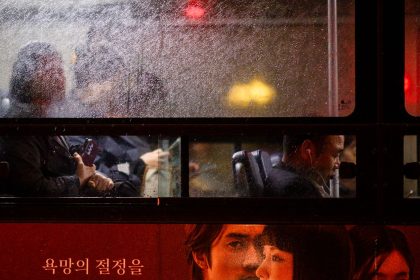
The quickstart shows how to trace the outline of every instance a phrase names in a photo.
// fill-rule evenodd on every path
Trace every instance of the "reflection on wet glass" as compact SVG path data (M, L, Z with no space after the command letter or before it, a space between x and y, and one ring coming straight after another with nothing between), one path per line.
M231 169L231 157L233 150L233 145L229 143L214 143L199 142L195 143L191 143L189 148L190 162L189 189L189 197L226 197L237 196L237 191L234 187L233 181L233 177Z
M189 1L185 0L151 1L86 0L82 1L19 1L5 0L0 5L0 32L4 51L0 55L0 64L3 70L0 80L1 114L5 115L15 101L9 94L11 90L10 79L13 65L17 60L17 51L32 41L40 41L52 44L62 57L65 80L65 99L52 103L48 115L34 117L224 117L329 116L328 35L327 1L289 1L285 3L272 0L256 1ZM339 116L349 115L354 108L354 5L352 0L338 2L338 98L336 106Z

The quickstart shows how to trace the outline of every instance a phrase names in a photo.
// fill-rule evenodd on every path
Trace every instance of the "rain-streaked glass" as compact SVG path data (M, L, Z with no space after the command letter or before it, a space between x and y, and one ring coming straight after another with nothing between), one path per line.
M33 41L47 42L53 45L61 55L65 78L65 98L49 105L44 114L32 113L32 117L63 117L68 118L95 117L155 117L159 118L188 117L278 117L347 116L353 112L355 91L354 26L354 4L352 0L340 1L325 0L307 1L248 0L244 1L208 0L173 0L151 1L111 0L102 1L94 0L73 1L63 0L48 1L34 0L5 0L0 3L0 36L2 48L0 55L1 74L0 85L2 100L1 115L8 117L20 117L19 114L7 114L16 104L11 89L12 71L19 49ZM337 5L336 17L331 8L333 4Z

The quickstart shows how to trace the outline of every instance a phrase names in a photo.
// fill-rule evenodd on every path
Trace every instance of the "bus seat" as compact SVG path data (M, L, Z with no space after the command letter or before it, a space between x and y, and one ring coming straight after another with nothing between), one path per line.
M272 169L273 164L272 163L270 155L265 151L261 150L256 150L252 152L252 154L256 161L258 165L263 182L265 182L268 176Z
M255 158L252 153L243 150L237 152L233 154L232 159L232 164L234 179L235 188L237 189L240 196L244 196L257 197L263 195L264 183L263 185L264 180L262 179L260 169L256 159Z

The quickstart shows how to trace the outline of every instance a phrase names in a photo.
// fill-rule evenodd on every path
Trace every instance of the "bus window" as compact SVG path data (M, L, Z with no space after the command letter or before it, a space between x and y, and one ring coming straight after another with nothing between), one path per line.
M405 64L404 85L405 107L408 113L414 116L420 116L420 111L419 87L420 67L420 28L419 24L420 14L420 2L413 0L406 0L405 13Z
M148 198L165 197L181 197L181 172L180 168L181 146L181 139L174 137L127 135L112 136L100 135L71 135L63 136L41 135L11 135L0 137L1 148L0 167L1 180L0 191L4 196L29 197L144 197Z
M177 0L150 2L113 0L55 1L18 1L4 0L0 5L0 38L3 46L0 58L2 72L0 77L1 117L110 118L147 117L152 118L195 117L312 117L347 116L352 113L355 105L355 60L354 1L288 1L282 4L274 0L248 1L197 1ZM26 109L34 104L20 95L35 95L33 90L23 93L14 86L33 75L38 62L26 59L19 51L35 40L53 45L61 58L65 87L63 97L50 105L48 112L31 111L26 114L21 114L22 106ZM37 70L37 75L46 78L51 85L51 74ZM26 71L20 71L20 67L26 67Z
M356 137L352 135L320 135L310 134L300 135L295 134L291 135L285 135L276 139L256 139L246 138L236 141L229 139L216 139L212 142L197 140L190 143L189 160L190 169L189 180L189 195L195 197L215 197L219 196L232 197L267 197L290 198L354 198L356 194Z

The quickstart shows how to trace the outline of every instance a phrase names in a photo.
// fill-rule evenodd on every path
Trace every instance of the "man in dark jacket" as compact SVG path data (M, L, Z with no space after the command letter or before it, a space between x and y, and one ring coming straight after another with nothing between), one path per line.
M329 184L329 180L334 174L335 170L339 168L340 161L339 156L343 150L344 142L344 135L311 135L288 135L284 136L283 145L283 157L281 163L274 167L268 176L265 189L265 196L270 196L294 198L321 198L330 196Z
M96 196L108 191L112 188L113 184L112 180L95 173L95 167L84 166L81 156L77 154L71 156L65 138L61 136L10 136L2 138L2 143L3 157L9 162L10 170L9 178L6 192L19 196Z

